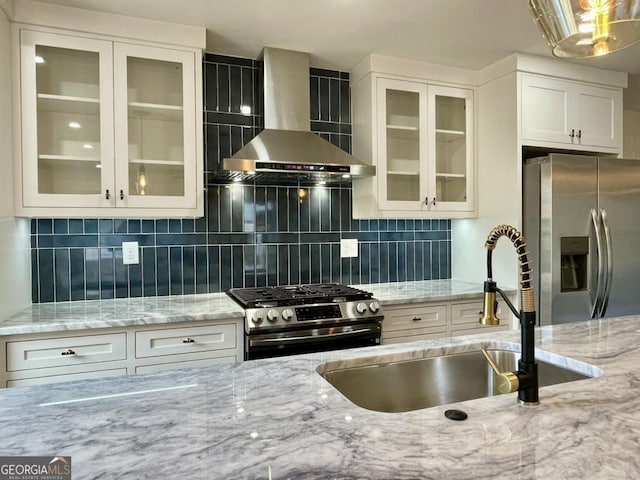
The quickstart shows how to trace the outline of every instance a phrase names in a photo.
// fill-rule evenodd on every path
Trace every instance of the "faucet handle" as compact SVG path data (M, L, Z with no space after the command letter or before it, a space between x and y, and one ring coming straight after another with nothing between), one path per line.
M519 385L519 378L515 372L501 372L494 360L489 354L485 348L481 350L489 364L498 378L497 384L497 388L499 392L504 394L518 391Z

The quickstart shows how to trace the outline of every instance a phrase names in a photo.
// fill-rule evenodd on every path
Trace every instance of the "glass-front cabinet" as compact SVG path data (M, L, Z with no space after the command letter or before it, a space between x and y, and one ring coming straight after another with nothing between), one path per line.
M377 81L378 129L378 164L379 210L435 212L469 211L473 209L472 172L472 150L471 127L473 119L472 110L472 91L380 77Z
M21 62L20 74L22 129L22 206L53 215L73 215L91 207L90 215L100 215L100 209L106 209L105 214L117 215L118 209L127 209L121 213L130 215L129 209L151 209L147 213L154 216L153 209L161 209L169 215L182 209L186 213L196 214L198 149L196 129L195 55L193 51L146 46L30 30L20 30Z

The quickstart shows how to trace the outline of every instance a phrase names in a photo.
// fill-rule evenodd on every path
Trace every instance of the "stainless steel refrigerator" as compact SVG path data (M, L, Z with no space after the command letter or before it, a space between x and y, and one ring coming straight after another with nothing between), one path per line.
M640 314L640 160L635 160L564 154L551 154L547 156L526 160L523 172L523 232L530 250L538 316L541 325L564 323L606 317Z

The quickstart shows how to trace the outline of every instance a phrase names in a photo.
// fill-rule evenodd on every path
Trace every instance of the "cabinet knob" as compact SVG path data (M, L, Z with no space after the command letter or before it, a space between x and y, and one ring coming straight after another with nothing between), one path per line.
M122 189L121 189L119 194L120 198L120 200L124 200L124 193Z
M433 197L432 205L434 205L435 207L436 203L436 197Z
M575 136L575 129L571 129L571 133L569 135L571 139L572 137L572 140Z
M577 138L580 139L581 139L581 129L579 129L577 134Z
M195 340L189 337L182 339L182 343L188 344L193 343L195 343Z
M412 321L417 322L417 321L421 321L423 319L420 317L414 317L413 316Z
M64 356L75 355L75 351L72 350L72 349L68 349L60 353L62 354L60 355Z
M106 189L105 196L105 197L108 201L110 198L110 194L109 189Z
M425 205L429 205L429 200L428 196L426 196L424 202Z

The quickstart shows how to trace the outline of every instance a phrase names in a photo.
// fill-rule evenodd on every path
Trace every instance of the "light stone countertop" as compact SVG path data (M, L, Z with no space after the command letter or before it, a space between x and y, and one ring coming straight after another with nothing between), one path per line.
M517 350L520 332L512 331L263 360L147 375L0 390L1 455L71 455L73 479L205 479L209 480L414 479L623 480L640 479L640 316L543 327L536 330L538 358L558 363L566 355L566 364L600 377L541 388L539 407L518 406L515 393L454 404L469 414L467 421L453 422L442 415L451 405L400 413L379 413L355 406L315 372L323 362L388 354L397 360L479 349L480 345Z
M224 293L209 294L82 301L34 304L6 320L0 322L0 336L22 334L60 332L78 330L199 321L225 320L243 317L244 310ZM371 292L385 305L473 298L482 296L482 285L452 280L422 281L359 285L355 287Z

